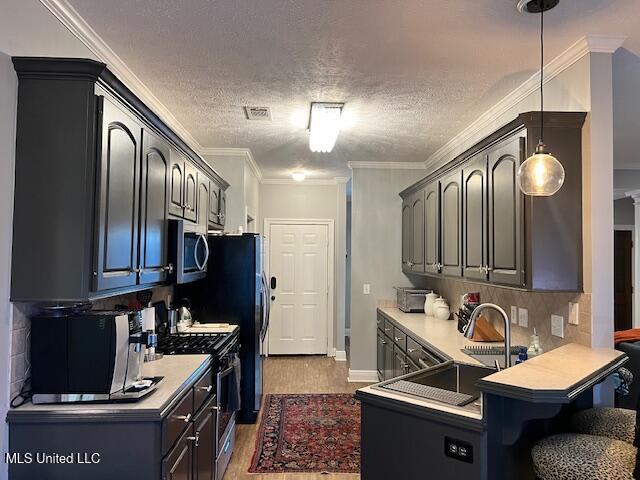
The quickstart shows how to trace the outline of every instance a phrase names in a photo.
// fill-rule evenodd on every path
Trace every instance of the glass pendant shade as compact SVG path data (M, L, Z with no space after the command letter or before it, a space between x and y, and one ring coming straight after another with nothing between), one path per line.
M565 177L565 172L561 163L545 149L545 145L541 143L537 146L535 153L524 161L520 166L517 173L518 186L525 195L536 196L549 196L553 195L562 187Z

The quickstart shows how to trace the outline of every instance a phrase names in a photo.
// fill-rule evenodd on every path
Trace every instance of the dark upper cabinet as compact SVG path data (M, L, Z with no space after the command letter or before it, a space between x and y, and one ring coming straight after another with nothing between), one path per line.
M98 207L95 291L137 285L139 268L138 262L139 204L140 148L141 126L127 113L107 99L103 100L102 140L98 171Z
M218 225L220 220L219 219L220 197L221 188L217 184L212 181L210 181L209 216L209 224L212 226Z
M463 201L462 205L463 213L462 231L463 235L462 245L463 251L463 276L468 279L477 280L486 280L488 276L488 268L487 225L488 221L487 202L487 154L483 152L468 161L463 168Z
M170 147L166 141L162 140L146 128L143 132L143 141L141 177L140 234L140 246L139 259L140 269L139 278L141 284L164 282L167 278L170 268L168 264L168 218L170 175Z
M412 217L412 239L411 272L423 273L425 269L425 204L424 191L420 190L414 194L411 201Z
M189 162L185 162L184 200L184 218L193 222L197 222L197 208L198 196L197 192L198 186L198 170Z
M463 276L469 280L538 291L582 291L582 129L586 114L577 112L545 112L544 119L545 144L561 161L565 170L565 181L560 191L550 197L526 197L519 190L516 177L519 166L527 156L533 154L540 134L540 112L519 114L516 119L485 138L444 166L402 192L402 267L406 273L413 259L412 245L416 239L412 224L417 221L410 206L417 193L424 192L424 272L429 275Z
M412 223L413 219L412 210L412 202L410 197L403 200L402 207L402 245L401 249L402 261L402 268L404 272L412 272L412 252L413 230Z
M210 192L209 180L202 173L198 173L197 205L197 223L205 232L208 228Z
M221 190L219 194L219 225L223 227L226 225L226 192L225 190Z
M440 182L436 180L425 187L425 249L425 272L430 273L439 273L441 267L440 260Z
M525 140L523 136L517 135L489 150L488 155L488 272L490 282L514 286L523 286L523 248L522 237L523 223L521 217L522 195L517 185L517 172L523 156L525 147Z
M450 276L460 276L462 264L461 259L461 237L462 201L462 172L457 168L453 173L451 173L441 180L441 207L440 211L441 221L441 270L442 274Z
M180 154L172 150L171 155L170 183L169 206L169 210L171 214L180 217L184 217L184 210L185 206L184 197L185 167L185 158Z
M229 186L219 175L110 72L103 63L84 59L14 57L13 62L18 78L15 179L11 279L11 301L19 302L76 303L135 290L166 280L167 214L196 219L198 173L191 173L192 182L185 188L186 179L195 168L224 191ZM185 198L192 208L185 211Z

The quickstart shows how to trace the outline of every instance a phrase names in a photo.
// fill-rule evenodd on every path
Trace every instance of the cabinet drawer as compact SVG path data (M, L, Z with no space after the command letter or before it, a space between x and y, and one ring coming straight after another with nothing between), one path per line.
M404 352L406 352L407 348L407 337L406 333L397 327L394 327L393 340L398 347Z
M443 361L436 355L423 347L410 337L407 337L407 353L410 360L411 360L421 369L440 364Z
M192 388L191 387L178 404L165 418L162 423L162 451L163 455L167 452L186 429L191 426L191 420L193 416L193 403L194 397Z
M198 412L201 407L212 393L214 389L214 381L211 369L209 369L198 381L194 386L193 401L193 413Z
M383 330L386 335L391 338L393 337L393 329L394 329L393 325L389 320L385 318L384 323Z

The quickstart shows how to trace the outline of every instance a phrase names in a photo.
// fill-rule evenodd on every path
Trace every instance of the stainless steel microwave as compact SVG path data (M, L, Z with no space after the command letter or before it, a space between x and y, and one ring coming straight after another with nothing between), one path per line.
M187 223L183 220L170 220L169 223L171 260L174 266L174 279L176 283L180 284L192 282L204 278L206 275L208 262L210 253L207 235L197 230L197 226Z

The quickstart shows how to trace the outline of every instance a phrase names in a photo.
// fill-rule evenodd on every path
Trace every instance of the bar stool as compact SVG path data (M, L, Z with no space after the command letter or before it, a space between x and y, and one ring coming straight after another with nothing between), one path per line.
M593 408L579 411L572 415L570 422L572 431L576 433L602 436L622 441L633 444L635 436L636 412L633 410L618 408Z
M633 470L635 465L636 449L632 444L619 440L602 436L569 433L565 433L544 438L534 445L532 452L534 471L540 480L633 480Z

